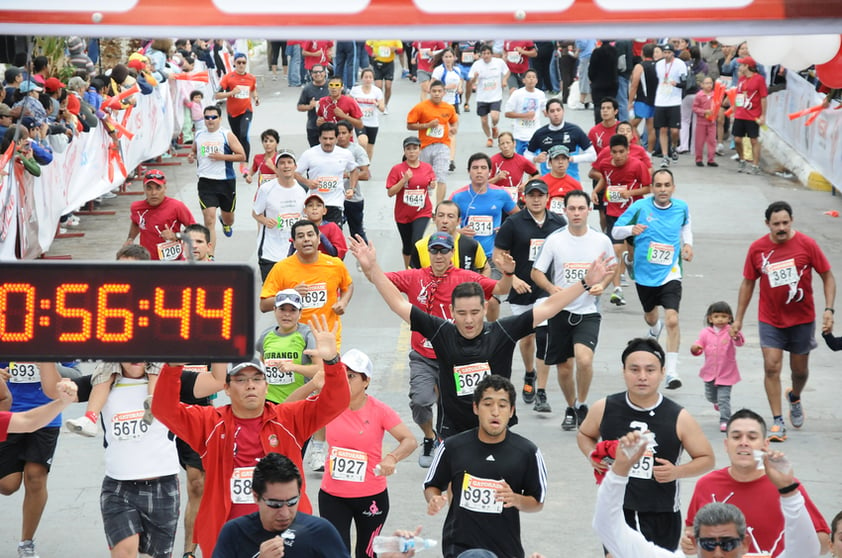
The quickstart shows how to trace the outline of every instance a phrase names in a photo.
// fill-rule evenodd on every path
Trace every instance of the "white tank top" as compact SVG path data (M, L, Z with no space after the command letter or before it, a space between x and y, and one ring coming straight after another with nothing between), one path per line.
M179 470L178 456L174 439L170 439L169 430L157 419L150 426L143 422L143 403L148 393L148 382L146 378L134 379L119 377L112 388L102 412L102 418L105 429L105 439L107 444L105 454L105 474L116 480L139 480L177 474Z
M197 175L200 177L212 179L230 179L235 178L232 162L227 161L221 161L210 159L208 156L212 153L217 153L230 154L231 150L227 141L228 130L221 127L215 132L210 132L206 130L196 132L194 139L196 145Z

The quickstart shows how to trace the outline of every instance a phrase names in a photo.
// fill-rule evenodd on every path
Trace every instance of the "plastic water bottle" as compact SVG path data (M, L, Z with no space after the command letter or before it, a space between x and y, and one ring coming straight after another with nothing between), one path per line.
M397 536L375 536L373 543L373 550L376 554L392 552L403 553L407 552L413 549L417 552L437 546L437 540L421 538L422 537L405 538Z

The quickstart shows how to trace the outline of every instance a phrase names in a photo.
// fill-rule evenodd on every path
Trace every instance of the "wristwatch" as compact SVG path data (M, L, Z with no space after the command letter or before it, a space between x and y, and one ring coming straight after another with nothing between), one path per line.
M337 354L334 358L322 361L324 362L322 363L329 365L333 365L337 364L340 360L340 356L337 352Z

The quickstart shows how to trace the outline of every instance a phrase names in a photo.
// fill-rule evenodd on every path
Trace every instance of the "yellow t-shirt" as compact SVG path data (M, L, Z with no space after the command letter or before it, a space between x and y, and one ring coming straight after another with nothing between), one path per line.
M303 306L300 322L306 324L315 315L325 316L330 329L339 321L339 334L341 340L341 325L340 318L332 309L334 304L338 301L340 294L350 287L352 280L342 260L319 252L319 259L313 264L303 264L295 253L275 264L266 279L261 290L260 298L273 298L279 290L294 288L303 283L308 287L302 297Z
M395 53L403 49L403 45L402 41L396 40L369 40L365 43L371 50L374 59L380 62L387 63L392 62L395 57Z

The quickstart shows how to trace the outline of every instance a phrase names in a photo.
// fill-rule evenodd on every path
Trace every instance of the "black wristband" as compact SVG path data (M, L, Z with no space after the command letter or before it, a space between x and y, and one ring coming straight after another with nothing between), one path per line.
M583 277L580 281L580 282L586 292L590 290L590 287L586 282L584 278Z
M511 277L515 275L515 273L513 272L511 273L504 271L501 272L506 276Z
M792 483L792 484L782 488L779 488L778 491L781 495L785 495L797 490L801 483L797 482Z
M833 308L829 307L825 307L824 310L825 311L829 311L833 314L835 314L835 310Z
M324 360L323 363L329 365L333 365L337 364L340 360L340 356L337 352L337 355L333 358L328 360Z

